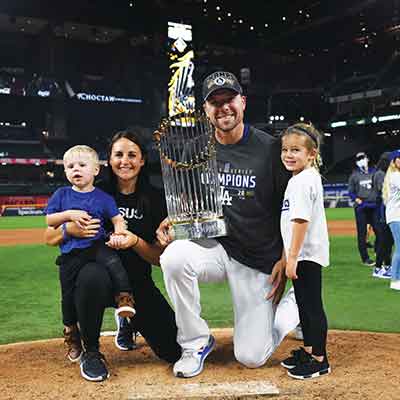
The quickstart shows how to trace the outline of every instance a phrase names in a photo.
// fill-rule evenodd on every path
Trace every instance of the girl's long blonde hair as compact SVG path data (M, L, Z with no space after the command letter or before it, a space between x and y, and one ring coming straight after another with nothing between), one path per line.
M397 157L390 162L389 166L385 175L382 191L382 197L384 201L384 204L386 204L388 199L389 193L389 187L390 175L394 172L400 172L400 169L397 168L395 164Z

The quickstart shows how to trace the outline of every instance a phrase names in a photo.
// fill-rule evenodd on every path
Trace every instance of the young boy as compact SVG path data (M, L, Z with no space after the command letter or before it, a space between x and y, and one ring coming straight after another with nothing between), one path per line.
M117 235L125 230L125 223L112 197L94 186L94 180L99 172L99 161L97 153L91 147L80 145L71 148L65 153L63 158L65 174L72 186L59 188L50 198L46 210L46 218L48 226L57 227L62 225L64 239L60 247L61 253L56 262L59 267L59 273L62 296L62 308L65 342L68 347L67 357L73 362L79 361L82 351L73 294L76 279L81 269L86 263L93 261L106 268L110 275L115 293L117 306L116 315L123 317L133 317L135 313L133 298L127 274L116 253L104 244L106 233L104 227L106 220L110 220L114 226L114 234ZM88 238L77 238L68 236L65 227L66 223L72 221L83 229L93 217L100 220L100 229L94 237Z

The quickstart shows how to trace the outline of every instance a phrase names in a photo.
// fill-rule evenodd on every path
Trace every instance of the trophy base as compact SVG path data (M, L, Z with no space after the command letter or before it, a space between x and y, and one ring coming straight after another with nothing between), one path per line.
M175 240L211 238L215 237L226 236L227 234L226 226L224 221L221 217L217 219L182 223L176 223L172 225L173 231L173 235Z

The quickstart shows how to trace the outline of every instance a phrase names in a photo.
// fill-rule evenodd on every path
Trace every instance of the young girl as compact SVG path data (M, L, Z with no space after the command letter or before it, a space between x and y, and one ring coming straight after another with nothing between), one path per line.
M396 150L391 153L390 157L391 161L384 180L383 189L383 199L386 206L386 220L392 232L395 245L395 249L392 258L391 269L392 267L392 272L390 288L396 290L400 290L400 150Z
M284 198L281 216L281 229L286 257L286 274L293 282L304 339L304 347L292 352L291 356L282 362L282 366L288 369L288 375L297 379L314 378L331 372L326 353L327 321L323 306L321 292L321 269L329 264L329 243L326 219L323 200L323 188L318 168L320 156L319 151L321 135L312 125L298 123L283 131L281 159L287 170L291 171L293 175L288 184Z

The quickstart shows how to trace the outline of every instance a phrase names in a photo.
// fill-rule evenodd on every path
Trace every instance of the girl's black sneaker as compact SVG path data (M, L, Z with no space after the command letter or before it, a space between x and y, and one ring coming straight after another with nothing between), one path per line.
M324 360L320 362L311 356L308 362L300 364L293 368L288 371L288 375L293 378L298 379L309 379L319 377L326 374L329 374L331 371L329 364L326 357L324 357Z
M299 364L308 362L310 360L311 356L308 352L305 351L303 347L300 347L299 349L291 351L291 356L282 361L281 364L284 368L288 369L292 369L299 365Z

